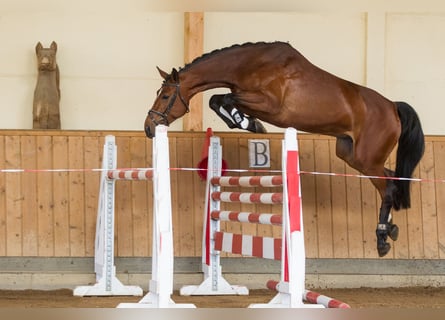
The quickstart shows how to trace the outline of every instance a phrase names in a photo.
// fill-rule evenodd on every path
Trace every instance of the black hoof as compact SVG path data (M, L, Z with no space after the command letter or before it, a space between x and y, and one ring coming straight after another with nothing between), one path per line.
M396 241L398 238L399 233L399 229L397 225L396 224L392 224L390 227L390 229L388 234L390 238L394 241Z
M384 256L390 251L391 247L392 246L388 243L385 243L381 245L378 245L377 249L378 251L379 257L383 257Z

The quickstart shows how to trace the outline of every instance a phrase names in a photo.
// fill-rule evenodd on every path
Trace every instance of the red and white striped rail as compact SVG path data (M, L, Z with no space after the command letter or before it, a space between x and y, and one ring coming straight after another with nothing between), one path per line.
M282 216L277 214L263 213L246 212L226 211L221 211L215 210L211 212L211 218L214 220L227 221L238 222L251 223L255 223L269 225L273 225L282 226Z
M118 169L116 170L111 170L107 171L107 178L113 180L130 180L134 181L143 180L151 180L153 177L153 169Z
M251 203L273 204L281 204L283 200L283 196L282 193L253 193L231 192L221 192L217 191L211 193L211 197L213 201L232 202L237 202L253 204Z
M281 260L282 248L282 240L277 238L257 236L237 234L216 231L214 235L214 249L220 251L249 256L267 259Z
M349 305L343 302L336 299L331 298L313 291L308 290L304 290L303 296L303 300L313 304L320 304L327 308L332 308L349 309L350 307ZM272 290L280 292L280 282L272 280L267 281L267 287Z
M228 176L226 177L212 177L210 181L211 185L217 185L225 187L235 186L244 187L255 187L259 186L263 187L267 187L282 186L282 176L254 176L236 177L232 177Z

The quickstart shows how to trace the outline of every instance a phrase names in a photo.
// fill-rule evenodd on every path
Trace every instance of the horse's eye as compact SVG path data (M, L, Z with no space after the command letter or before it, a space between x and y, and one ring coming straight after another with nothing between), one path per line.
M164 100L166 100L170 97L167 95L163 95L162 98Z

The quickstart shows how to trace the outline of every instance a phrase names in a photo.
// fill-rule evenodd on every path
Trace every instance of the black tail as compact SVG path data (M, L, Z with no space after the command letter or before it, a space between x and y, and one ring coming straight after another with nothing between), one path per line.
M404 102L395 102L397 107L401 123L401 134L399 138L397 153L395 175L396 177L411 178L413 172L423 155L425 146L424 136L420 121L414 109L408 104ZM410 207L410 180L393 180L397 188L393 198L393 207L397 210Z

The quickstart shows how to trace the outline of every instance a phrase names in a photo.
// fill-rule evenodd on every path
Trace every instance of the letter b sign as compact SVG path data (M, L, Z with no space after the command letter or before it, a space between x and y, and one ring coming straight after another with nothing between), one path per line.
M270 168L270 155L269 140L265 139L249 139L249 161L250 167L261 168Z

